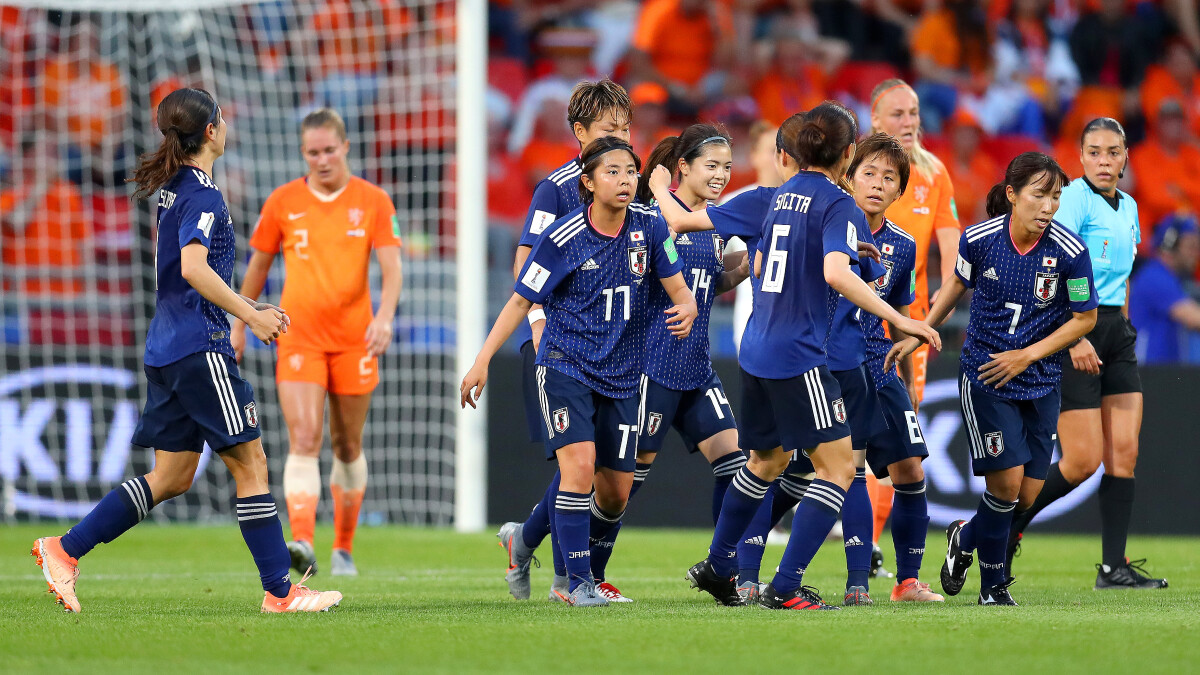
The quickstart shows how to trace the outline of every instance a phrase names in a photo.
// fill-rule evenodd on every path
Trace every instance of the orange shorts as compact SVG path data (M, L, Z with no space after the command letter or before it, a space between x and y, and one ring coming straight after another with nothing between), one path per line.
M317 383L331 393L345 395L358 395L372 393L379 381L377 357L369 355L365 347L336 352L327 352L281 342L278 347L276 375L277 382L294 381Z

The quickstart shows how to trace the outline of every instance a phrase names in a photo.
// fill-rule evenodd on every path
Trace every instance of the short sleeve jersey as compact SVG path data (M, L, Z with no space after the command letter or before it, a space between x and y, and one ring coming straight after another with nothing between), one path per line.
M160 191L157 215L158 237L155 260L156 276L155 312L147 333L144 362L149 367L163 367L198 352L215 352L234 356L229 337L230 325L225 311L202 297L181 275L181 250L190 243L198 243L208 248L207 263L227 285L231 284L236 255L233 223L221 193L208 174L197 168L185 165Z
M769 213L764 221L759 246L762 279L754 297L754 307L744 335L739 355L739 364L748 374L767 379L789 379L826 363L825 346L831 319L828 300L829 288L824 279L824 256L832 252L844 252L857 263L857 232L866 230L865 217L852 198L821 173L802 171L777 188Z
M1064 188L1055 220L1081 237L1092 257L1092 265L1099 304L1113 306L1124 306L1126 297L1126 286L1141 239L1137 204L1128 194L1117 190L1116 209L1082 176Z
M771 211L777 188L760 186L740 193L721 205L708 208L706 212L713 224L715 232L726 242L733 237L740 238L746 245L750 261L751 269L754 269L754 257L757 253L762 234L764 220ZM753 292L757 292L761 280L752 274L749 279Z
M373 316L368 278L371 252L374 248L401 245L398 219L390 197L381 189L358 177L353 177L343 190L331 197L317 195L302 177L275 189L265 202L250 242L252 248L270 254L282 252L286 276L280 303L292 318L292 328L279 340L304 345L320 351L336 352L361 347L366 330Z
M994 354L1024 348L1043 339L1059 328L1075 312L1086 312L1098 306L1088 251L1081 238L1053 220L1032 248L1023 254L1016 249L1009 232L1009 216L1002 216L968 228L961 237L955 271L966 287L976 289L971 300L967 334L960 360L961 373L966 377L976 378L982 365L992 360ZM1061 360L1056 353L1035 363L993 393L1003 398L1022 400L1039 398L1053 392L1061 382Z
M551 224L579 207L582 203L578 186L582 168L578 158L573 158L537 183L535 188L518 245L532 248L540 236ZM531 327L525 321L518 329L516 335L519 345L532 339Z
M544 305L547 317L542 341L537 354L537 364L551 368L580 381L596 392L614 399L635 396L645 363L647 322L667 317L648 317L648 285L682 272L683 267L667 229L655 210L639 204L631 204L619 234L611 237L599 233L591 224L588 205L584 205L549 226L535 244L515 286L515 292L530 301Z
M723 261L725 241L716 231L681 233L674 238L674 244L683 267L684 281L690 286L698 307L698 315L687 338L678 339L671 333L665 320L665 311L674 305L661 284L651 284L649 290L647 357L645 373L651 380L669 389L684 391L698 389L712 376L712 368L709 339L709 320L717 286L724 271Z
M862 321L871 314L864 311L830 287L829 296L831 307L831 323L826 342L827 365L830 370L836 372L855 369L867 361L865 330ZM864 281L873 286L877 280L883 277L886 271L883 265L868 257L860 257L858 264L853 266ZM857 232L858 241L876 244L865 220Z
M890 305L897 308L911 305L915 298L915 267L916 243L913 237L893 223L885 219L884 224L874 235L876 244L880 251L882 264L886 271L884 275L875 281L874 288L877 294ZM884 361L893 344L885 330L882 319L864 311L861 320L867 343L867 363L874 377L878 389L896 377L895 368L884 373L883 367Z
M1132 279L1129 303L1129 318L1138 331L1136 350L1138 361L1143 364L1180 362L1187 339L1187 332L1171 318L1171 308L1188 297L1180 280L1159 258L1155 257L1144 262Z

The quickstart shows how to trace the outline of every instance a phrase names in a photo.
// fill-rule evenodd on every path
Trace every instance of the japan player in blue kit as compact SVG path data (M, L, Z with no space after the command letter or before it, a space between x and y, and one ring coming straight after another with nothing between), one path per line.
M956 520L947 530L948 549L941 573L942 588L949 596L960 593L977 549L981 576L979 605L1016 605L1009 590L1013 580L1006 575L1005 554L1013 512L1018 503L1027 506L1034 502L1047 476L1060 407L1061 351L1089 332L1096 323L1098 303L1088 249L1081 238L1053 219L1068 176L1050 156L1028 151L1010 161L1003 182L992 188L988 198L989 215L1001 215L966 229L960 239L956 275L947 281L926 320L932 326L940 325L968 288L973 288L966 338L960 360L960 399L974 473L984 477L987 488L971 521ZM894 346L884 365L915 350L917 340L907 339Z
M585 204L549 226L533 248L511 296L460 388L462 406L474 405L486 383L489 362L535 303L545 305L547 324L537 357L537 380L547 459L557 459L561 476L555 502L556 535L562 549L570 584L563 600L574 606L602 606L609 602L597 592L591 572L589 542L590 513L594 505L605 513L622 514L633 482L638 436L638 385L644 364L646 334L649 321L666 321L677 338L686 338L698 313L695 302L683 278L683 268L668 231L652 209L633 203L640 163L628 142L612 137L596 139L583 150L580 188ZM648 285L658 279L675 304L656 317L647 316Z
M775 578L760 594L759 605L774 609L837 609L823 602L814 588L802 586L803 572L835 522L855 474L841 391L827 368L824 350L830 322L830 293L834 290L868 311L879 314L905 332L939 343L937 332L898 313L877 296L850 266L858 259L858 231L866 229L865 217L850 195L836 185L854 156L857 125L848 109L827 101L809 112L786 119L777 136L777 146L784 150L779 171L785 179L763 224L754 267L761 280L739 356L742 373L743 405L738 426L741 447L751 452L747 464L736 475L724 501L707 558L692 566L686 575L692 585L728 605L743 605L736 588L736 548L772 482L786 469L795 448L809 456L817 474L798 507L791 536Z
M595 139L610 136L629 142L632 104L626 89L606 77L598 82L582 81L574 87L567 109L567 123L582 149ZM578 184L582 165L579 157L573 157L537 184L516 251L513 268L514 280L518 279L525 262L535 244L550 224L578 208L583 203ZM540 500L523 523L505 522L497 535L508 556L507 583L514 598L524 600L530 597L530 568L535 550L552 531L554 507L560 477L557 472ZM530 443L541 443L545 434L545 426L542 420L535 373L536 352L545 323L544 309L535 304L517 330L523 361L523 390ZM550 600L557 601L564 597L568 583L564 563L556 543L552 537L555 576L549 595Z
M290 562L274 500L270 495L266 457L261 442L253 391L238 371L229 338L228 312L245 322L257 338L268 344L288 329L288 317L280 308L242 298L230 288L235 257L234 228L222 195L211 178L213 162L224 153L227 125L214 98L202 89L179 89L166 96L157 109L157 121L164 138L158 150L142 158L134 178L140 199L158 194L155 313L147 333L144 361L148 392L145 408L133 435L132 444L155 449L154 467L148 474L128 480L107 494L88 515L63 536L38 539L32 550L54 595L69 612L81 611L74 589L79 559L100 543L109 543L144 519L156 504L186 492L192 484L205 443L225 462L236 483L236 511L242 534L258 568L264 592L262 612L325 611L339 604L343 596L336 591L318 592L289 581Z

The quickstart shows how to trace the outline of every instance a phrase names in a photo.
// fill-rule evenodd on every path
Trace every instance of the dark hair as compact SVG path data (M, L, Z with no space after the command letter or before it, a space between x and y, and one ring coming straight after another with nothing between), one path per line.
M148 198L170 181L186 161L199 153L205 141L205 133L209 125L219 123L219 107L211 94L201 89L186 88L173 91L160 102L157 111L157 124L164 138L156 151L141 156L134 176L126 181L135 183L139 186L133 195L138 199Z
M1006 188L1011 187L1018 193L1040 175L1045 174L1053 181L1054 188L1065 186L1069 181L1067 174L1053 158L1041 152L1024 152L1013 159L1007 167L1004 180L992 187L987 196L986 207L988 217L992 218L1010 213L1013 208L1007 197Z
M658 143L652 151L641 174L637 190L637 198L644 203L649 203L653 196L649 187L649 178L652 171L659 165L665 166L674 176L680 159L689 165L702 155L704 146L719 143L731 148L730 137L724 125L718 124L695 124L690 126L679 135L665 138Z
M583 150L580 158L582 169L578 184L578 189L583 202L588 203L592 202L594 198L593 192L587 189L583 182L583 175L594 180L594 174L604 154L616 150L625 150L633 157L635 168L641 170L641 161L629 143L617 137L607 136L597 139L588 144Z
M1112 131L1119 136L1124 147L1128 147L1127 137L1124 129L1120 122L1113 118L1109 117L1101 117L1093 119L1086 124L1080 136L1080 147L1083 148L1087 135L1095 131L1104 130Z
M803 115L798 125L794 116L785 121L786 134L782 125L780 135L785 144L785 149L804 167L828 168L836 166L849 146L854 143L858 133L857 123L852 113L838 102L825 101Z
M847 172L847 176L852 179L860 165L868 158L876 156L881 156L895 167L900 181L900 194L904 193L909 182L911 169L909 154L899 142L892 136L880 132L871 135L858 143L855 156Z
M619 118L623 115L626 122L631 122L633 118L633 106L628 93L623 87L607 77L597 82L582 81L574 86L568 105L567 121L572 131L577 121L586 128L610 111L615 112Z

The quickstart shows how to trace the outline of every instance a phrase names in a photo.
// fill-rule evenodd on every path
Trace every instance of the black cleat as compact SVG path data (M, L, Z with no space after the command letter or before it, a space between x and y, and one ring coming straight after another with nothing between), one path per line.
M1164 578L1151 578L1147 576L1142 566L1146 561L1142 559L1130 562L1127 557L1124 565L1113 568L1100 564L1096 565L1098 573L1094 588L1096 590L1125 588L1132 589L1155 589L1168 588L1168 581Z
M883 567L884 560L881 548L877 545L873 545L870 562L869 578L894 578L894 574Z
M819 595L817 589L809 586L803 586L790 593L781 594L775 591L773 585L769 584L760 592L758 603L761 607L777 610L840 610L839 607L825 603Z
M718 603L727 606L746 606L738 592L736 574L724 577L716 573L707 558L692 566L688 571L685 578L690 582L693 588L711 594Z
M987 589L982 589L978 601L978 605L1003 606L1018 606L1008 590L1010 586L1014 584L1016 580L1010 577L1006 582L991 587Z
M961 532L967 521L961 520L955 520L947 529L948 548L945 560L941 568L940 578L943 591L948 595L953 596L958 594L964 586L968 572L974 560L973 554L961 552L960 539Z
M1014 558L1020 556L1021 552L1021 545L1023 533L1010 531L1010 535L1007 547L1006 556L1006 564L1005 571L1008 577L1012 577L1012 566Z

